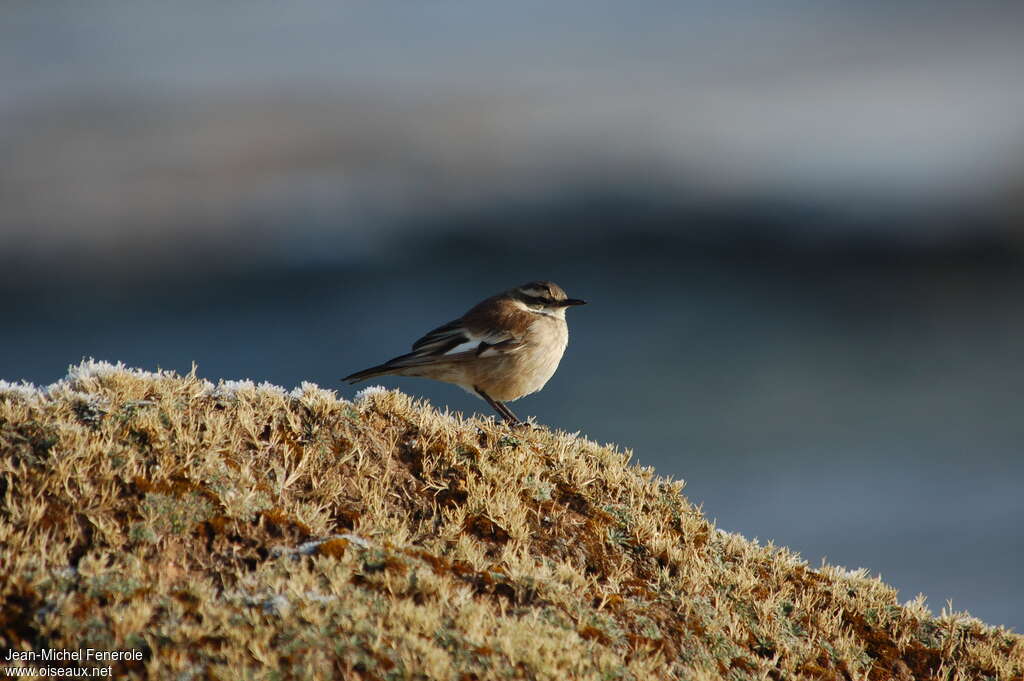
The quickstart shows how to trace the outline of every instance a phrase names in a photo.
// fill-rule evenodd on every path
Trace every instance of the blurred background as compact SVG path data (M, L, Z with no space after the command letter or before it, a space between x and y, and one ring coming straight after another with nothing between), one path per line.
M561 368L543 392L513 405L539 422L633 449L638 463L687 481L686 495L725 529L792 547L810 561L866 568L898 587L903 601L923 592L936 611L948 600L993 624L1024 628L1021 392L1024 388L1024 4L1007 2L606 2L428 3L296 2L35 2L6 2L0 12L0 282L0 377L50 383L85 356L187 372L195 361L204 377L266 380L289 387L308 379L352 397L337 378L406 351L413 339L488 295L534 278L549 278L592 305L570 312L571 342ZM460 411L489 413L484 404L452 387L411 378L379 381Z

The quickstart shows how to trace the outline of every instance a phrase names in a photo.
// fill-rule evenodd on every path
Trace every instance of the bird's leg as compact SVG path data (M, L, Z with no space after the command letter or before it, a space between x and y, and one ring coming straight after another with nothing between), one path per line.
M506 405L499 401L494 400L485 392L479 388L474 386L474 390L502 417L504 421L512 426L519 426L524 425Z
M502 412L510 426L516 428L531 428L536 429L536 426L533 426L527 422L519 419L505 403L496 400L496 403Z
M512 426L517 427L526 426L527 424L519 419L518 418L507 405L499 401L497 403L505 415L507 415L507 420Z

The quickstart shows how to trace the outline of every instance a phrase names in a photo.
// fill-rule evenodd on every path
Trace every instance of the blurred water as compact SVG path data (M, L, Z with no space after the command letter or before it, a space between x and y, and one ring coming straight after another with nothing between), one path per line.
M1022 269L993 262L851 261L820 254L728 252L665 242L657 249L577 243L530 255L529 249L426 241L383 262L365 261L361 267L294 270L101 292L72 287L14 301L13 323L0 337L0 376L50 382L83 355L124 361L130 365L188 370L194 360L205 377L266 379L289 387L310 379L350 396L356 389L338 384L338 377L403 352L421 333L458 315L482 296L535 277L550 277L593 304L570 312L571 341L562 366L545 391L513 405L520 415L535 415L539 422L631 448L638 462L687 481L687 495L727 529L792 547L814 564L822 557L849 567L866 567L900 588L902 599L924 592L936 609L948 599L988 621L1021 628L1024 598L1018 587L1024 542L1021 531L1024 422L1019 416L1019 391L1024 379L1024 322L1016 307L1024 288ZM429 398L435 405L487 414L486 406L456 388L416 379L381 379L379 383Z

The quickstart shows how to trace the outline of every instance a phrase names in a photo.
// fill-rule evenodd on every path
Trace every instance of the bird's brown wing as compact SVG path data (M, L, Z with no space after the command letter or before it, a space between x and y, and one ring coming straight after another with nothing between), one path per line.
M425 358L441 358L457 360L514 351L522 346L526 327L532 320L509 302L496 297L484 301L473 308L462 317L430 331L414 343L408 357Z
M417 340L412 346L412 354L423 355L444 354L459 345L467 342L470 338L462 323L462 319L457 319L432 330Z
M384 363L351 375L341 380L356 382L373 377L397 373L404 368L427 365L442 362L460 362L515 352L525 347L525 331L532 320L512 303L498 296L486 300L474 307L464 316L432 330L416 341L412 347L412 352L391 359Z
M416 343L412 352L402 357L407 361L411 360L428 361L459 361L479 357L485 357L513 351L523 346L522 341L507 331L494 329L483 329L471 330L461 325L456 325L432 337L433 332Z

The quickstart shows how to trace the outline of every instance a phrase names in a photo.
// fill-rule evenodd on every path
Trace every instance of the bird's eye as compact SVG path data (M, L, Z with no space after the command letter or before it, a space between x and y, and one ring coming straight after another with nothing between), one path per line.
M542 296L526 295L526 302L531 308L540 309L544 308L548 302Z

